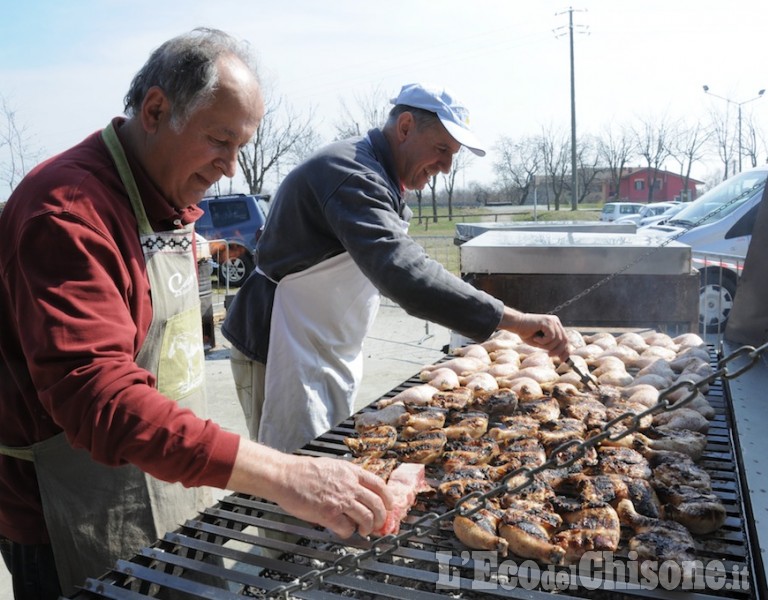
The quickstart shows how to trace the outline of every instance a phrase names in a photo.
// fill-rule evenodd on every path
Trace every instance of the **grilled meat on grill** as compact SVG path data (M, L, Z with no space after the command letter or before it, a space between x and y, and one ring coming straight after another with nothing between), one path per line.
M502 444L512 440L536 437L540 424L540 422L530 417L520 415L513 417L501 418L499 423L495 423L488 431L488 437Z
M668 560L676 561L681 564L685 561L692 561L695 557L695 545L691 534L686 527L674 521L656 519L644 516L638 513L629 499L620 500L617 510L621 522L633 529L635 535L629 539L629 549L637 552L640 559L648 559L661 562Z
M707 491L711 490L711 479L708 473L701 467L695 464L689 456L683 453L670 451L650 451L646 453L652 470L651 481L655 487L671 487L677 485L686 485Z
M412 406L408 408L408 412L402 424L403 430L400 437L413 437L415 431L422 431L442 428L446 419L447 411L436 407L424 406L426 407L416 406ZM406 435L405 430L411 431L410 435Z
M464 466L445 474L442 480L438 485L438 490L442 495L444 499L449 506L454 506L457 501L469 493L477 491L484 492L488 491L494 487L494 482L489 476L489 472L487 468L479 466Z
M450 410L463 410L473 399L474 396L473 391L465 387L459 387L449 391L440 391L433 395L428 404L431 406L438 407Z
M460 379L460 384L476 393L479 391L489 392L493 392L499 389L499 388L496 378L488 372L480 372Z
M397 431L395 427L387 425L380 426L367 429L361 432L355 437L345 437L344 442L351 451L357 456L365 455L378 458L383 456L395 443L397 439Z
M468 344L468 345L452 349L452 354L455 356L469 356L480 360L486 364L491 364L491 358L487 350L481 344Z
M359 465L366 470L377 475L386 481L398 464L398 460L394 458L381 458L364 455L364 456L355 457L352 462Z
M513 390L506 388L501 388L494 391L475 391L472 407L487 413L489 416L499 418L513 414L517 407L518 403L518 396Z
M401 461L408 463L414 463L429 464L433 462L441 456L447 440L445 433L441 430L436 430L421 431L411 439L398 441L393 445L392 450L397 454Z
M439 390L451 390L461 386L459 376L451 369L442 367L431 371L423 371L420 375L421 380L431 385Z
M591 470L591 474L613 474L642 479L647 479L651 476L651 471L648 460L640 453L630 448L602 446L597 448L598 460L598 466Z
M702 489L684 485L667 487L661 486L657 489L659 497L665 504L666 516L680 523L693 533L698 534L706 534L714 532L722 526L727 515L724 505L716 495Z
M418 405L426 405L433 395L440 390L428 384L421 384L415 386L409 387L390 398L382 398L377 403L377 408L384 408L396 403L402 403L407 406Z
M453 527L456 535L468 548L484 550L497 550L502 557L507 556L508 544L507 540L498 535L498 527L503 514L501 510L487 503L485 507L468 517L458 516L454 518Z
M602 502L611 504L615 509L621 499L630 499L639 513L649 517L660 518L662 514L661 504L655 491L648 481L612 474L589 476L581 473L569 477L566 481L567 485L573 486L582 500L589 503Z
M545 450L540 441L536 438L521 438L504 443L499 447L499 451L490 464L497 465L510 464L517 468L524 466L531 468L542 465L546 462L547 458Z
M402 403L398 402L381 409L373 411L360 413L355 416L355 428L358 432L383 425L387 425L396 427L404 423L408 417L406 409Z
M525 401L520 400L517 407L517 411L521 414L531 417L541 422L556 421L560 416L560 409L557 400L547 396L541 398Z
M482 370L488 365L481 359L470 356L460 356L437 364L424 366L419 374L423 381L428 373L439 368L445 368L453 370L458 376L465 376Z
M458 440L454 440L447 443L443 455L443 466L446 471L451 471L455 470L463 465L482 465L486 464L494 457L499 454L499 446L495 441L487 438L478 438L480 439Z
M585 424L580 420L572 418L561 418L556 421L550 421L541 424L538 432L538 436L548 453L558 446L570 440L576 439L583 440L586 430Z
M551 539L552 533L562 524L562 519L552 508L551 504L519 499L509 504L505 510L499 528L500 535L506 540L511 551L518 556L557 565L561 563L566 553L563 548L552 543Z
M704 433L708 431L709 425L709 421L701 414L697 411L687 407L683 407L656 414L653 418L653 424L658 427L663 427L677 429L682 429Z
M568 563L573 563L579 560L587 551L616 551L620 540L620 522L615 509L607 503L586 503L561 497L557 497L554 505L563 520L564 529L556 533L552 538L552 542L565 550L564 561Z
M455 414L452 423L446 424L443 430L449 440L474 439L480 438L486 433L488 426L488 415L483 412L475 411L471 412L470 411Z
M515 394L519 402L529 401L543 397L544 393L539 383L529 377L508 377L504 378L500 377L497 380L500 388L508 389Z

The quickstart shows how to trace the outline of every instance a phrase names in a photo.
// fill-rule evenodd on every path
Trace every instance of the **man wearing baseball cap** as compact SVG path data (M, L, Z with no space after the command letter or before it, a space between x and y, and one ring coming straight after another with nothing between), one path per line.
M519 312L458 278L429 257L406 232L412 212L406 204L403 191L422 189L433 176L451 171L453 157L463 145L480 157L486 153L469 126L469 110L447 90L419 84L403 85L384 126L370 130L366 135L330 144L289 173L274 196L265 228L256 249L257 268L236 295L221 330L232 345L232 371L252 438L284 451L294 451L350 416L362 375L362 344L378 310L380 294L394 300L411 315L441 324L473 340L484 341L498 328L514 331L527 341L562 359L567 358L567 334L556 316Z

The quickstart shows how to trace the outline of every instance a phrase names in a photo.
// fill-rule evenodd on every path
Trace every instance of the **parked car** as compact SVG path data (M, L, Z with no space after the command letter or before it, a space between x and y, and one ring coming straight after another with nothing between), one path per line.
M268 195L236 194L208 197L202 200L199 206L203 209L204 215L196 223L196 231L209 241L210 251L217 268L219 281L236 287L242 285L253 269L255 264L253 253L266 217L262 205L270 199Z
M622 217L637 214L645 204L633 202L610 202L605 204L601 212L599 220L604 221L612 222Z
M665 222L639 228L637 233L664 239L673 238L692 247L694 264L701 276L700 299L700 322L703 330L707 332L723 331L733 303L743 260L746 256L754 226L768 176L768 165L762 165L731 177L693 201L685 204L683 209Z
M661 213L641 218L638 223L638 227L643 227L654 224L660 224L667 221L687 206L686 204L677 201Z
M646 218L650 218L654 216L659 215L677 203L670 202L657 202L644 205L639 211L630 215L626 215L618 218L614 222L619 224L626 223L632 223L639 225L642 220Z

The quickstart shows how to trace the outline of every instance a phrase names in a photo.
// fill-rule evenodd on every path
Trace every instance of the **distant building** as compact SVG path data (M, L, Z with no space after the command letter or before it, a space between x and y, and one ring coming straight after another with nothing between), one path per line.
M687 193L684 184L684 179L678 174L660 169L656 170L645 167L641 168L628 167L620 180L618 200L640 202L654 202L684 200L693 200L697 197L696 186L705 183L690 177L687 183Z

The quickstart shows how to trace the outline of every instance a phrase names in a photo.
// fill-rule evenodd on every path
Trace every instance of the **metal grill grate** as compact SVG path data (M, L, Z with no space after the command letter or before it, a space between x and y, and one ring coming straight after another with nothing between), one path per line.
M488 569L473 560L453 534L449 523L426 535L411 538L386 559L367 559L356 572L328 577L319 586L293 595L298 598L476 598L499 597L538 599L550 598L553 590L561 598L682 598L700 600L711 598L756 599L745 522L745 515L731 436L730 410L720 382L710 387L707 397L717 413L710 425L706 449L700 463L711 475L713 489L725 504L728 517L719 531L696 539L696 558L709 567L697 581L704 588L681 592L658 586L648 589L627 582L629 565L624 545L616 554L616 570L593 567L586 571L545 569L525 560L507 564L527 568L516 584L498 577L500 570ZM165 598L173 590L182 598L227 598L264 597L269 591L304 574L327 566L345 554L354 554L371 547L369 542L360 538L342 543L329 533L290 517L274 504L235 493L129 560L122 560L104 577L88 581L74 599L112 598L116 599ZM353 432L352 418L306 446L300 453L317 456L343 456L349 452L342 439ZM385 395L390 396L421 382L415 376ZM412 522L430 506L416 506L407 520Z

